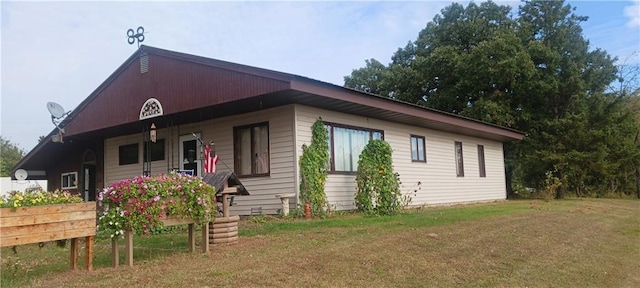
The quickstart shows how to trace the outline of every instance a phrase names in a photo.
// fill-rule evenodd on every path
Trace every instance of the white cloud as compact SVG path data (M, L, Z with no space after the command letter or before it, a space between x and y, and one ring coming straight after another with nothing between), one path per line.
M640 0L635 0L633 1L633 5L625 7L624 11L624 15L629 18L629 21L627 22L627 26L632 28L639 27L640 27Z

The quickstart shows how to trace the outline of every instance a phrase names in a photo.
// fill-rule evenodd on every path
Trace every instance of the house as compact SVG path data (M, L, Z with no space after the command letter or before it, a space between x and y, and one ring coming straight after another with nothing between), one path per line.
M13 169L26 169L35 178L48 179L48 189L63 189L84 195L86 200L93 200L97 191L115 181L144 174L158 174L176 170L187 170L196 175L202 175L203 147L195 136L212 145L220 160L217 165L218 171L234 171L251 195L236 197L232 214L249 215L252 207L260 207L266 213L274 213L282 206L275 194L299 192L299 161L303 144L310 144L312 123L321 116L329 129L331 141L331 166L326 186L328 200L333 209L354 209L355 175L359 153L369 139L381 138L389 142L393 150L393 163L400 176L402 194L416 190L412 205L489 201L506 199L503 142L523 139L524 135L518 131L386 98L299 76L160 49L143 45L59 124L66 130L61 140L40 142ZM59 138L56 128L47 138ZM156 142L149 141L152 129L156 136Z

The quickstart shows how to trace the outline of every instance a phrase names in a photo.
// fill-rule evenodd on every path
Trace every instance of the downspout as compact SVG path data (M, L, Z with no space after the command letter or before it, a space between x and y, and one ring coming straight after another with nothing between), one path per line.
M295 204L296 209L300 206L299 196L300 190L299 192L300 178L300 170L298 161L300 156L298 152L297 141L297 111L298 105L293 103L292 108L293 111L292 116L292 138L294 150L293 156L294 176L294 192L296 196L294 198Z

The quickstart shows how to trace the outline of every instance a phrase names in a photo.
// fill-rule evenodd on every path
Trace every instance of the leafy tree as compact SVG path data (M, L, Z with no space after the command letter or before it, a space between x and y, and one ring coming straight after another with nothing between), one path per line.
M633 161L627 159L638 159L635 137L638 125L632 121L636 114L623 94L610 94L607 89L614 80L625 78L624 93L630 94L639 92L628 87L633 77L617 75L616 59L600 49L590 50L588 41L583 38L581 24L588 18L572 13L576 10L562 1L531 1L523 1L516 18L510 15L511 7L488 2L478 5L472 2L465 7L455 3L443 9L419 34L416 40L397 50L384 70L377 64L358 69L345 78L345 85L357 89L368 89L393 98L521 130L528 135L523 141L505 144L505 154L508 190L512 183L543 189L549 176L560 181L555 198L563 198L568 191L581 195L600 195L606 191L619 190L621 179L631 171ZM358 75L375 75L379 81L362 81Z
M388 96L388 91L384 90L385 82L387 78L385 74L387 74L386 67L378 61L372 58L373 59L365 60L366 66L363 68L355 69L350 76L345 77L345 86L361 91L374 94L384 95L386 93Z
M636 116L636 132L634 138L635 147L640 149L640 95L635 95L629 105L634 112ZM640 199L640 157L636 158L635 168L636 192L638 198Z
M520 7L519 34L533 62L535 68L524 106L528 124L520 126L530 133L522 143L521 164L525 172L525 181L538 187L541 183L537 178L546 171L553 170L562 183L555 198L564 198L567 188L573 184L566 174L573 170L580 170L580 163L584 164L584 159L592 156L584 150L592 148L578 144L589 136L587 132L593 127L585 126L588 122L586 109L588 99L602 93L615 78L616 69L613 64L614 60L605 52L600 50L588 51L588 41L583 38L580 24L588 18L573 14L574 8L559 1L527 1ZM534 165L539 169L530 169L528 165Z
M532 72L530 60L515 31L516 22L508 16L511 8L507 6L500 6L492 2L485 2L479 5L471 2L466 8L459 4L455 3L443 9L419 34L418 39L395 52L385 72L378 66L374 67L368 66L354 71L351 76L345 77L345 86L365 91L376 91L400 100L423 105L445 111L477 118L483 120L510 126L514 126L514 117L510 106L518 104L511 101L491 101L492 98L510 99L509 95L513 94L515 85L526 80ZM377 83L364 82L359 79L360 74L374 74L382 80Z
M11 169L21 160L25 153L24 151L15 144L1 136L0 137L0 157L1 177L7 177L11 176Z
M628 140L631 139L635 148L640 149L640 64L636 64L630 63L632 58L640 56L636 50L623 61L617 65L617 83L615 82L610 85L609 89L613 94L626 99L625 103L629 113L635 116L635 124L627 134ZM635 182L635 192L638 198L640 198L640 157L635 157L636 161L629 167L620 170L619 174L619 178L623 182L622 186L627 187L633 184L629 179L634 178ZM630 171L635 171L635 177L630 177Z

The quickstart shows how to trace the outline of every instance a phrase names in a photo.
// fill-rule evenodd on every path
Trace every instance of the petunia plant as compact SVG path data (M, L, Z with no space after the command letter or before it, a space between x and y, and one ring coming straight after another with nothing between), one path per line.
M180 174L171 174L150 177L144 176L118 181L103 189L98 195L98 205L100 206L98 214L98 231L104 231L112 237L123 236L125 231L132 230L137 234L148 235L152 229L164 227L161 221L168 216L193 219L198 224L206 223L213 220L215 209L215 188L205 183L198 177Z
M47 205L58 204L79 203L84 201L77 195L73 195L66 191L62 191L58 190L54 191L34 190L32 191L22 192L16 191L12 191L0 198L0 208L10 208L17 209L18 207Z

